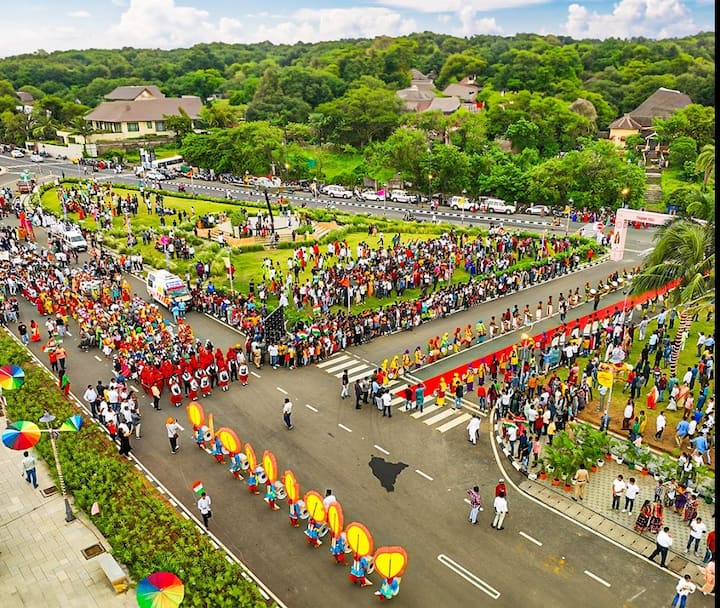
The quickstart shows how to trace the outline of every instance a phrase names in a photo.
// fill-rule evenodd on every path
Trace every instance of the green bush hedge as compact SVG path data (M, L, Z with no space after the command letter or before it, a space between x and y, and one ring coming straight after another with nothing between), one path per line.
M74 497L76 506L88 514L93 503L97 501L102 509L92 520L112 546L115 558L127 566L133 579L137 581L155 571L168 570L177 574L185 584L186 595L183 606L233 608L241 607L258 608L267 606L254 585L245 581L240 566L228 562L224 552L214 548L196 526L183 518L149 483L135 468L132 463L119 456L116 447L96 425L87 423L73 438L62 435L57 446L67 489ZM21 390L5 392L9 420L38 421L46 409L56 417L58 425L73 414L85 414L62 396L56 385L43 370L31 361L26 350L4 332L0 332L0 359L5 364L21 365L25 372L25 382ZM36 448L39 455L49 463L54 462L49 440L44 433ZM55 475L55 468L50 466L51 474Z

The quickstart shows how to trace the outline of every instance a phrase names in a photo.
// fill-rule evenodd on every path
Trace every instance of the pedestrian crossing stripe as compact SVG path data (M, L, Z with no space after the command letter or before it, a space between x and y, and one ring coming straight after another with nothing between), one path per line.
M326 367L331 366L340 361L348 359L354 358L347 354L336 354L331 357L325 361L317 364L317 368L318 367L322 369Z
M416 411L410 415L413 419L418 419L422 417L435 411L440 409L440 407L436 405L428 405L424 403L423 411Z
M437 431L444 433L453 428L468 421L473 417L467 413L462 413L461 415L456 417L448 422L436 428Z
M334 374L340 370L347 369L348 365L352 365L357 362L350 360L341 362L339 365L331 365L333 366L323 368L323 372L324 371L330 374Z
M441 421L455 414L455 410L445 405L445 409L437 414L428 419L422 421L429 426Z
M354 375L358 372L362 370L366 370L367 368L364 364L356 367L348 369L348 376L353 378L354 381ZM343 372L334 373L335 377L342 378ZM333 373L332 371L328 373ZM367 375L366 373L362 375ZM347 369L347 367L344 368Z

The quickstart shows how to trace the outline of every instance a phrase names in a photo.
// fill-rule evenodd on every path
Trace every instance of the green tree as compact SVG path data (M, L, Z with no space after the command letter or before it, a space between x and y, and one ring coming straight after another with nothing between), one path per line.
M538 140L540 129L534 122L522 118L508 126L505 135L506 139L510 140L514 152L519 152L526 148L537 148Z
M715 271L714 257L715 236L713 223L702 224L682 218L678 218L659 228L653 238L654 246L646 259L643 269L632 281L631 294L638 294L658 290L674 281L679 281L678 285L667 294L667 302L670 307L677 307L680 319L680 323L673 346L670 369L671 374L675 374L683 331L689 331L692 317L698 310L708 306L715 295L714 285Z
M669 148L668 161L671 167L682 168L686 162L695 163L698 156L697 149L697 143L693 138L685 136L680 136L671 142Z
M181 144L185 136L192 132L193 126L192 120L187 113L182 107L178 107L179 113L178 115L163 115L166 128L170 131L174 132L175 139L178 144Z
M709 180L714 176L715 166L715 148L714 144L705 144L702 148L696 160L697 169L703 174L703 185L702 190L706 191Z

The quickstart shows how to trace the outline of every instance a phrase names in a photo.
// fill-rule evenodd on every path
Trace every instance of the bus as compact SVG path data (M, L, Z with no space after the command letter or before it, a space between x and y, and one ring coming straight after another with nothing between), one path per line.
M156 159L151 162L151 168L154 169L179 169L183 162L183 157L178 155L160 159Z

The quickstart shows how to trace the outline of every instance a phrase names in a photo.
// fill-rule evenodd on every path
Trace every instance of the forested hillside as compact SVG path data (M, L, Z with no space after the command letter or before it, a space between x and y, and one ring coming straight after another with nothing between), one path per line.
M702 33L680 39L584 40L528 34L513 37L481 36L464 39L426 32L403 37L288 45L203 43L189 49L163 50L137 49L67 51L17 56L0 60L0 141L21 145L28 139L52 139L61 125L79 136L91 133L82 117L117 85L156 84L167 96L196 95L206 101L194 130L189 117L166 117L167 126L176 134L177 149L190 164L224 173L281 174L286 180L312 179L356 186L371 178L381 185L394 177L414 192L497 196L510 200L560 205L572 200L581 207L617 206L620 200L637 207L645 205L646 176L640 151L646 140L640 135L630 137L624 154L601 136L613 120L637 107L662 86L688 94L693 103L666 119L652 122L659 145L671 146L670 165L681 187L672 202L683 209L714 177L715 90L714 33ZM476 107L446 113L439 111L407 112L397 91L410 85L412 68L430 76L438 97L447 85L471 76L479 90ZM19 111L16 90L30 93L35 100L31 113Z

